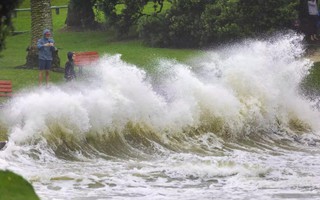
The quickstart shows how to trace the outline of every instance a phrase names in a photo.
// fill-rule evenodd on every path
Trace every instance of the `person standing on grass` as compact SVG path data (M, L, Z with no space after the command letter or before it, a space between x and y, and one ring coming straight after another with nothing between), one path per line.
M49 29L45 29L43 32L43 38L39 39L37 43L37 45L39 52L39 86L42 84L43 74L45 71L46 79L46 84L48 87L49 77L49 71L51 68L51 66L53 58L53 52L55 51L54 42L53 38L51 37L51 33Z
M319 14L318 4L318 0L300 0L300 3L298 8L299 12L300 28L300 29L306 36L307 41L310 42L315 42L319 40L317 36L318 32L318 26L319 18L318 14Z
M318 6L318 0L308 0L308 9L310 25L310 31L309 36L310 34L310 39L311 41L320 40L317 37L317 31L318 17L319 19L318 13L319 15Z

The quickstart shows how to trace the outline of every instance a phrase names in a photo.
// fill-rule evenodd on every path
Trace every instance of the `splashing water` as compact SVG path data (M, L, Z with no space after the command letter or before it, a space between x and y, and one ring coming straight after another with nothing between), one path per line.
M304 57L304 49L302 43L302 36L295 34L287 34L264 40L248 40L241 43L209 51L185 64L172 60L161 60L155 64L155 73L149 73L121 60L121 55L105 55L98 64L87 69L85 79L70 83L55 85L48 89L40 88L27 89L18 94L1 109L1 123L8 131L8 145L0 154L0 169L10 169L22 175L33 184L41 199L213 199L283 199L287 198L304 199L320 199L319 186L320 165L319 154L319 111L313 109L310 102L299 92L299 84L306 75L313 63Z

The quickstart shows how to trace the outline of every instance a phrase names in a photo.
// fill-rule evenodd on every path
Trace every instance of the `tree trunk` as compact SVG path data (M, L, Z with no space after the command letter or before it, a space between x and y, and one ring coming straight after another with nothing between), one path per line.
M51 5L50 0L30 0L31 14L31 43L30 45L27 49L28 53L26 58L26 62L25 66L28 68L38 68L38 54L37 43L38 39L42 38L43 36L43 30L46 29L52 30L53 25L52 24L52 18ZM57 50L53 53L53 57L52 68L55 68L60 67L60 59L58 55L58 50Z
M67 14L66 25L70 27L83 28L87 28L91 29L96 27L95 16L92 8L94 3L90 0L70 0L70 2L68 6L68 10Z

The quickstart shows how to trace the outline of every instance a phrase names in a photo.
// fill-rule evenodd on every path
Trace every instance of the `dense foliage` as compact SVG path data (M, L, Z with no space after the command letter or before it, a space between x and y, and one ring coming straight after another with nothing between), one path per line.
M246 37L253 37L291 28L292 21L298 17L297 7L300 0L270 0L266 1L262 0L138 0L134 1L130 0L70 0L69 5L68 16L66 21L69 26L76 26L88 28L95 27L93 8L96 4L105 14L107 27L115 29L118 37L123 37L127 36L131 29L136 30L143 41L150 46L165 47L204 47L227 41L240 39ZM6 0L4 4L1 8L1 38L0 51L3 47L3 41L10 28L10 17L9 10L14 8L19 0L11 1ZM151 13L145 11L146 5L152 3L154 9ZM171 2L170 9L164 11L162 10L164 2Z
M145 7L149 2L153 2L154 6L153 6L155 13L161 12L163 5L164 0L134 0L136 1L128 0L98 0L98 2L105 14L108 26L115 28L118 36L120 37L124 36L128 34L130 29L134 25L136 25L139 18L148 14L144 12ZM119 5L123 6L119 10Z
M246 37L253 37L271 33L290 28L292 23L298 16L297 8L299 3L299 0L212 0L148 0L96 0L105 14L108 27L112 27L116 30L116 34L120 37L126 36L132 27L137 28L140 38L148 45L161 47L203 47L222 42L239 39ZM144 11L148 3L154 3L154 10L151 14ZM171 2L171 8L162 12L163 2Z
M298 12L297 10L299 2L298 0L270 0L266 1L260 0L239 0L238 7L240 12L241 22L243 26L243 31L246 33L253 34L269 32L272 32L276 30L280 30L286 28L290 28L292 21L298 17Z
M69 2L66 22L67 26L75 27L88 28L95 28L96 23L95 22L95 16L93 11L93 7L95 2L95 0L70 0Z
M146 16L140 19L138 29L141 38L148 44L155 46L190 47L199 47L211 45L214 43L232 40L249 36L252 37L275 32L281 30L291 28L292 21L297 18L297 12L296 8L298 4L298 0L271 0L267 1L259 0L194 0L190 1L186 0L173 0L171 9L163 14L156 14L152 16Z
M20 0L1 0L0 5L0 52L5 46L5 39L7 35L8 35L13 28L11 22L11 18L13 10L17 7L20 2Z
M22 200L20 199L27 200L38 200L40 199L35 192L34 189L30 183L21 176L10 171L6 171L0 170L0 199L3 200Z

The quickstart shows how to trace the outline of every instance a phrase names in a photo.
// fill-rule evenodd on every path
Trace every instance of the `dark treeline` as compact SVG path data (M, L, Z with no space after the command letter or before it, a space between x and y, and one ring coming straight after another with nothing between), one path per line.
M213 44L227 42L247 37L255 37L267 34L271 34L280 30L285 30L293 28L292 24L299 16L299 5L301 0L193 0L119 0L70 0L66 24L69 26L80 27L88 29L101 27L95 22L94 9L104 12L106 19L105 27L114 29L119 38L127 37L129 33L134 32L148 45L156 47L205 47ZM148 2L152 4L154 9L153 13L145 14L144 9ZM163 10L163 6L164 2L171 5L169 9ZM120 3L123 9L119 10Z
M274 32L283 29L291 28L292 21L297 18L297 13L296 8L299 1L285 0L270 0L266 1L260 0L201 0L194 1L182 0L174 0L171 9L163 14L151 17L146 16L139 20L138 30L142 39L148 44L153 46L168 47L166 46L177 47L205 47L217 43L226 42L239 39L246 37L253 37Z
M17 7L20 2L20 0L1 0L0 3L0 51L4 49L5 45L5 39L10 32L13 28L11 21L11 17L13 10Z
M98 9L104 11L106 18L106 24L108 28L113 28L119 38L125 37L133 30L138 33L140 38L148 45L158 47L204 47L217 43L226 42L239 39L246 37L254 37L273 33L280 30L284 30L292 28L293 21L298 18L299 0L193 0L122 0L71 0L69 7L71 6L75 13L73 22L71 16L73 14L68 12L68 19L70 23L88 25L92 24L92 13L85 19L77 13L88 12L88 2L91 2L91 8L98 4ZM147 3L153 3L154 9L153 13L144 14L144 8ZM164 1L171 3L171 7L166 10L162 10ZM119 13L118 4L122 4L123 8Z
M273 33L277 31L292 28L292 22L298 18L298 14L299 0L196 0L175 0L169 1L172 3L171 8L163 12L159 12L163 0L158 1L154 0L154 4L155 10L154 14L148 15L142 13L143 8L149 0L137 0L139 1L124 0L120 1L116 0L110 1L99 1L104 3L103 9L108 19L107 22L117 30L118 36L122 36L128 34L130 27L135 28L142 40L148 45L160 47L204 47L217 43L226 42L239 39L246 37L254 37ZM116 13L115 6L119 2L124 3L126 6L122 13Z

